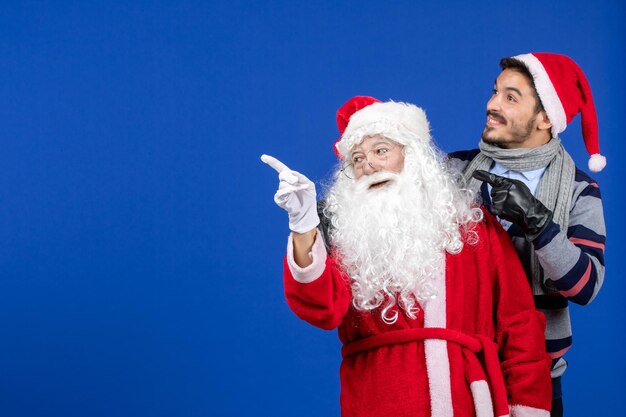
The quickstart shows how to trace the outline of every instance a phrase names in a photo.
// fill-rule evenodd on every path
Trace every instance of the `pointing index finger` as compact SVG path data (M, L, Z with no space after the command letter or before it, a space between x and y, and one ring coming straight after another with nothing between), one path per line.
M486 182L492 185L492 186L501 184L500 183L500 177L496 175L483 170L475 170L477 171L473 172L472 177L473 177L480 181Z
M266 163L280 174L282 172L287 170L291 170L283 163L277 159L269 155L263 154L261 157L262 162Z

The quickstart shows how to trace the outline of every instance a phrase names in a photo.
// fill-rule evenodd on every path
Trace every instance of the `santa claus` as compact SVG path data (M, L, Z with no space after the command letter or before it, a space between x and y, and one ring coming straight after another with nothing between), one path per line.
M265 154L261 159L279 172L279 188L274 197L277 204L288 212L291 232L285 262L284 284L287 302L297 316L322 329L336 329L343 344L341 371L341 416L438 416L548 416L551 402L550 363L542 337L546 319L534 309L531 293L519 260L506 233L492 216L474 205L472 195L458 186L458 177L444 167L442 155L432 144L427 118L421 109L408 103L385 102L362 96L352 98L338 110L337 119L341 137L334 145L340 162L318 215L315 186L307 177Z

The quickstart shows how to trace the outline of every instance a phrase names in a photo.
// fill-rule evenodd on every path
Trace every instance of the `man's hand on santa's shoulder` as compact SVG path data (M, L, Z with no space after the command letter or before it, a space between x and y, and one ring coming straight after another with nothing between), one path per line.
M317 211L316 189L315 184L304 175L296 171L291 170L283 163L274 157L267 155L262 155L261 160L275 170L279 175L279 187L275 194L274 199L277 205L287 211L289 218L289 227L293 232L300 233L305 233L310 231L317 227L320 221Z
M496 175L483 170L477 170L471 175L475 178L481 181L489 183L492 187L491 193L492 204L486 208L494 215L517 224L524 232L531 241L539 235L552 219L553 213L548 209L536 198L532 194L527 186L521 181Z

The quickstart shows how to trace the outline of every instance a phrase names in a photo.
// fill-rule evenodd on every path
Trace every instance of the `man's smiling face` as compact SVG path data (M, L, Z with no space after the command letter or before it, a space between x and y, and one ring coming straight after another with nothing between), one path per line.
M487 104L487 120L482 135L483 141L504 148L531 148L543 145L549 141L550 137L549 129L551 125L544 110L538 110L536 93L529 79L520 72L512 69L506 69L497 78L494 87L493 94Z

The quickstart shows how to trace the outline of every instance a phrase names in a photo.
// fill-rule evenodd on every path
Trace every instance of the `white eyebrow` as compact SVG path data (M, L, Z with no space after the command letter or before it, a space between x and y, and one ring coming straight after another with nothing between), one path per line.
M384 144L393 146L394 144L399 145L390 139L386 138L380 138L382 139L378 139L372 144L372 148L376 147L377 145ZM363 152L361 145L356 145L355 149L353 149L350 153L352 154L359 151Z

